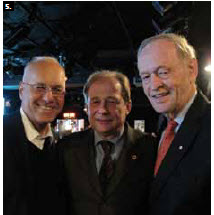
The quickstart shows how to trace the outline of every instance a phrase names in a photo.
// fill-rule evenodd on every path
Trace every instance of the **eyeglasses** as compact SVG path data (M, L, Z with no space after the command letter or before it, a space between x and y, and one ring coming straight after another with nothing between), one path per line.
M65 94L65 92L62 86L57 86L51 87L44 84L31 84L24 82L22 82L22 83L27 85L31 87L32 87L35 92L36 93L40 94L44 94L48 92L49 91L51 91L54 96L61 96Z

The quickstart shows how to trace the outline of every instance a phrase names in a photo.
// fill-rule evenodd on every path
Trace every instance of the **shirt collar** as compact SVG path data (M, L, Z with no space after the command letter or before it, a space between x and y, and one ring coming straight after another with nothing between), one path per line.
M114 144L116 144L119 140L120 142L120 138L121 139L124 132L124 125L119 135L116 137L112 139L108 140L109 141L113 143ZM95 140L95 145L97 145L99 141L105 140L95 131L94 130Z
M48 133L47 131L46 135L42 135L38 132L30 121L26 114L25 113L22 108L20 108L20 112L21 116L25 131L26 135L28 140L32 142L32 141L36 139L40 139L41 140L47 138L45 137L50 137L51 139L52 142L54 138L53 137L53 132L52 134L50 123L48 125Z
M193 102L194 102L194 100L197 94L197 91L195 91L194 95L193 95L187 104L186 104L181 112L179 112L174 120L180 125L183 121L185 117L185 116Z

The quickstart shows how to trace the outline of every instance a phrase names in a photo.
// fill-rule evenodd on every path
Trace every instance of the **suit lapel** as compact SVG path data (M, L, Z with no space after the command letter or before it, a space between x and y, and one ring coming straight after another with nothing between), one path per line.
M107 195L109 195L114 191L116 187L119 183L121 179L125 174L127 170L126 169L126 157L128 156L126 156L128 148L124 143L124 146L122 150L119 158L116 162L115 171L114 175L111 180L111 181L107 190Z
M85 135L83 140L80 141L85 144L81 144L81 147L76 147L78 148L72 149L74 153L72 153L75 159L77 159L77 164L78 162L79 166L78 168L82 168L85 173L85 177L86 177L93 188L99 195L102 195L102 192L100 187L98 175L96 167L95 158L95 154L93 145L94 139L94 135L92 130L89 130L89 131L88 135Z
M142 151L138 150L136 146L133 133L134 130L129 126L128 125L126 132L126 137L123 139L125 140L123 150L122 150L119 158L116 163L115 172L114 176L113 177L107 190L107 195L110 195L116 188L120 182L126 175L127 173L137 161L138 157L141 155Z
M170 176L176 169L182 159L187 152L188 154L188 150L194 143L194 139L198 132L200 128L200 118L201 118L204 111L204 103L202 99L200 94L196 97L195 101L187 113L184 121L176 135L169 149L165 158L162 162L157 175L152 186L152 198L154 198L159 194L161 190L167 182L167 181Z

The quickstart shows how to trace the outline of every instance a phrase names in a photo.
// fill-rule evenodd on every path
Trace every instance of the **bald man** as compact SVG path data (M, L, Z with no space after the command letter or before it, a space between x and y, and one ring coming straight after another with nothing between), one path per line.
M10 116L4 117L4 207L4 215L18 215L51 214L63 214L64 207L61 203L63 199L60 192L60 182L59 178L55 147L54 148L55 141L50 124L61 111L64 104L65 84L66 79L64 70L55 58L49 57L36 57L29 62L25 67L22 81L19 87L19 96L21 100L21 106L20 111Z

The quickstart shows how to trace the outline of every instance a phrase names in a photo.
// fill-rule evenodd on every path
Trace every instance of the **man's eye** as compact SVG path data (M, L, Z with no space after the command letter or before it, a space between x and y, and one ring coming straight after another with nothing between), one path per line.
M111 100L107 100L108 103L115 104L118 102L115 100L109 99Z
M164 78L168 77L168 71L164 69L162 69L158 71L158 76L162 78Z
M52 88L52 91L58 93L62 92L62 88L56 87L57 88Z
M36 88L38 90L46 90L46 87L44 86L37 85Z
M93 104L99 104L99 101L98 100L94 100L89 103Z
M142 75L141 78L143 80L148 80L150 77L150 75Z

